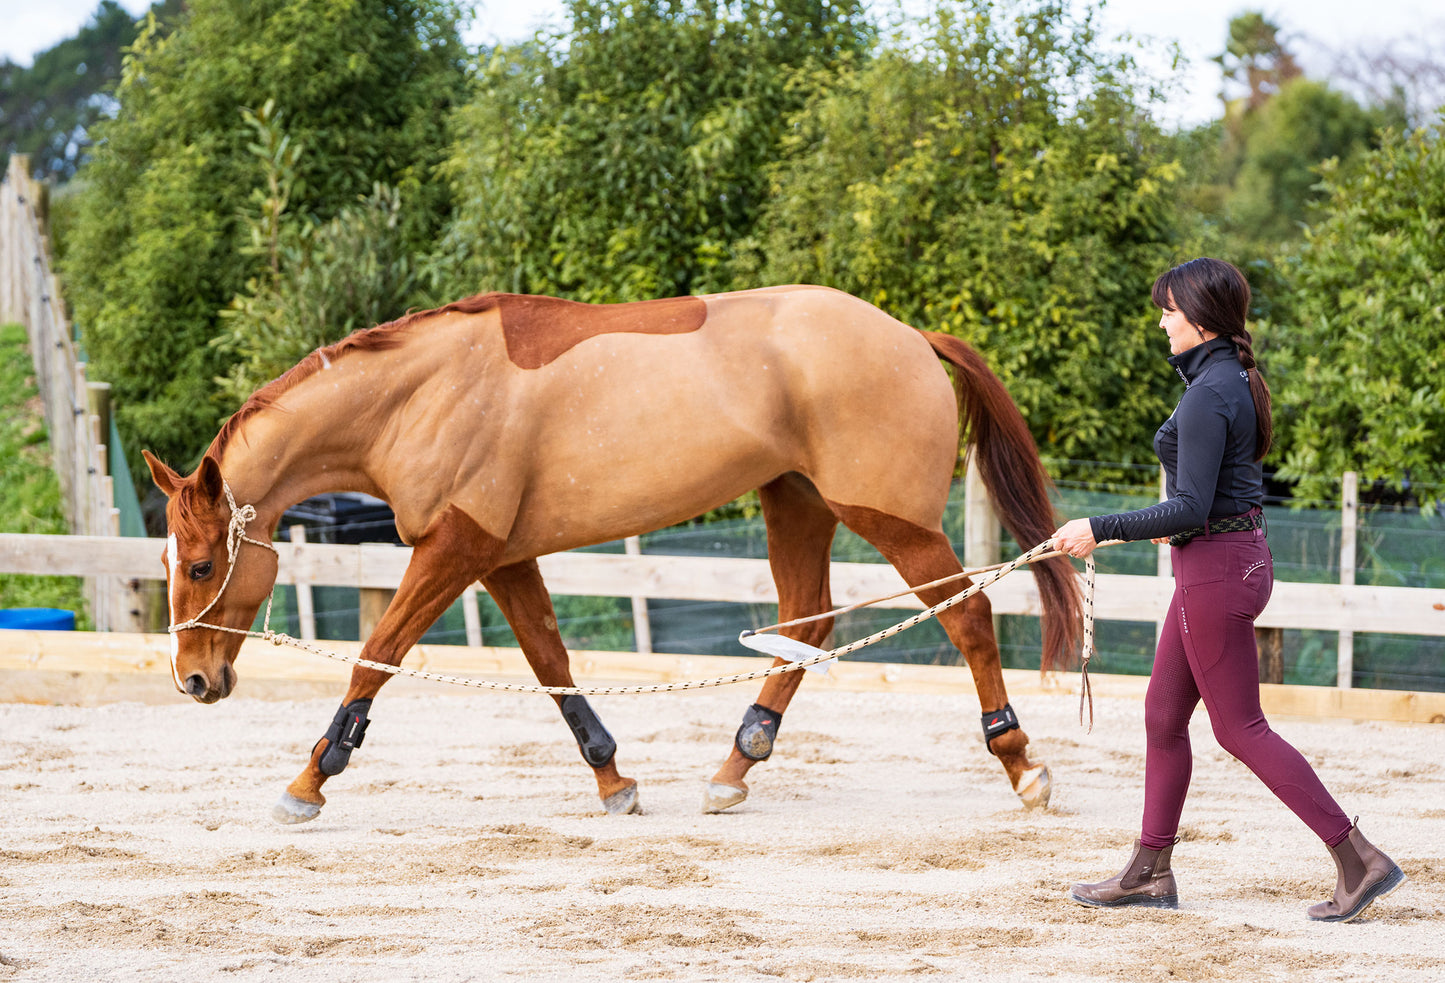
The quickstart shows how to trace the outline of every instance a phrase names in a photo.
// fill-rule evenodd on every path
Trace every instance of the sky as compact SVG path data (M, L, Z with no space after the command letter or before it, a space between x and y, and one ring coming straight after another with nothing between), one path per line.
M1427 28L1436 37L1445 38L1445 9L1435 0L1287 0L1107 0L1099 15L1106 35L1128 33L1147 44L1136 57L1157 76L1175 81L1174 94L1159 116L1164 123L1189 126L1219 117L1220 70L1208 59L1223 50L1229 19L1247 9L1261 9L1285 30L1286 45L1296 53L1307 75L1327 76L1332 59L1327 52L1417 38ZM76 33L98 6L98 0L0 0L0 56L27 66L35 54ZM523 40L540 27L563 25L564 0L490 0L477 3L475 20L465 38L473 44ZM1171 42L1177 42L1188 61L1183 70L1171 71L1168 53ZM148 7L148 0L120 0L123 7L138 14ZM926 8L926 0L904 0L905 10ZM886 2L874 2L878 10L890 5Z

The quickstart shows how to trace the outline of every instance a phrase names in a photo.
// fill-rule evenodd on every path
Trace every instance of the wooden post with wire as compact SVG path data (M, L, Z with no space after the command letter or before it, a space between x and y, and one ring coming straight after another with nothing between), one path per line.
M1343 473L1341 500L1340 582L1341 586L1354 586L1356 577L1358 516L1358 473L1353 471ZM1338 634L1337 667L1337 688L1348 689L1353 686L1354 652L1354 631L1342 629Z

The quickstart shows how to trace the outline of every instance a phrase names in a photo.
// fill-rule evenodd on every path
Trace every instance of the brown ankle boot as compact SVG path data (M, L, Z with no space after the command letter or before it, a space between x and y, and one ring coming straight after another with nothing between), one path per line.
M1401 868L1371 843L1359 832L1356 819L1346 840L1334 847L1327 847L1333 858L1337 869L1337 883L1332 900L1311 906L1307 911L1310 919L1333 922L1348 922L1362 914L1373 901L1390 893L1406 880Z
M1122 906L1136 906L1178 909L1177 888L1170 864L1173 843L1159 851L1144 847L1139 840L1135 840L1133 855L1123 871L1108 880L1090 884L1075 884L1070 891L1071 899L1084 905L1109 907Z

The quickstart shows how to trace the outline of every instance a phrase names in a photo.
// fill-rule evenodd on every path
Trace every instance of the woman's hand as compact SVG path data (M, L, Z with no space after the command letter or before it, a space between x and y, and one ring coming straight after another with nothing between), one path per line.
M1055 549L1070 556L1082 558L1087 556L1098 546L1089 521L1086 517L1069 521L1059 528L1052 537Z

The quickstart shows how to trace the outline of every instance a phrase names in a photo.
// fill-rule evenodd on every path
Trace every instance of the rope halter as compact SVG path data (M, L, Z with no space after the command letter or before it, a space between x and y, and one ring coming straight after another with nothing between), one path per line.
M238 507L228 483L222 478L223 491L230 510L226 541L228 568L225 576L216 594L206 606L194 616L182 622L168 626L168 632L174 634L193 628L203 628L236 634L249 635L249 631L206 623L201 620L216 604L224 593L236 568L236 559L242 542L250 543L278 553L273 544L247 536L245 527L258 516L254 505L248 504ZM273 593L268 594L265 622L269 634L269 622Z

